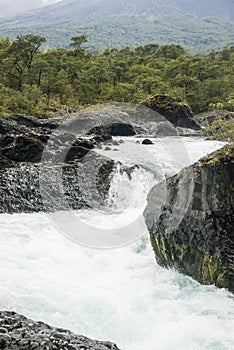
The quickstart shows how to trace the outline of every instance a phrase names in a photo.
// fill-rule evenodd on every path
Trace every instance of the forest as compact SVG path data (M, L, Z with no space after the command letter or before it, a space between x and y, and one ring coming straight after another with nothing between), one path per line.
M106 49L100 53L89 53L82 46L89 40L84 34L68 39L69 49L62 48L43 50L46 39L42 36L30 34L19 36L11 42L9 38L0 38L0 116L7 116L12 114L21 113L33 115L40 117L49 117L56 111L71 109L77 110L86 106L113 101L139 103L151 95L166 94L190 105L193 111L197 113L214 109L226 109L234 112L234 46L225 47L220 51L213 51L205 55L192 55L179 45L172 44L168 45L150 44L134 48L126 47L122 49Z
M49 18L49 23L36 24L20 24L17 20L13 20L6 22L0 19L0 37L8 37L13 41L20 35L34 34L46 37L46 42L43 46L43 49L69 48L69 38L81 35L88 36L88 41L83 46L87 51L96 52L101 52L107 48L113 48L122 49L128 46L135 49L137 46L155 43L162 45L177 44L181 45L184 49L192 54L206 54L213 50L220 50L225 46L229 46L234 45L233 39L234 35L234 21L226 21L212 17L197 18L187 15L176 15L158 16L155 20L150 19L145 16L121 16L101 17L88 18L82 21L73 19L56 22L51 21L51 15ZM25 13L24 18L27 23L26 15Z

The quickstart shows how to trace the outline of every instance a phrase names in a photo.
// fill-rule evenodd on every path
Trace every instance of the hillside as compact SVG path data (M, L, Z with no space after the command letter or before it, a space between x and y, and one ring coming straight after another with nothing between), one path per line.
M135 47L151 43L168 44L173 43L182 45L188 51L192 53L205 53L214 50L219 50L226 46L230 46L234 45L234 21L227 22L220 19L210 18L198 19L188 15L170 15L160 17L154 20L150 20L144 16L115 16L110 19L108 18L88 19L84 21L72 20L54 23L47 25L41 25L13 28L0 28L0 36L5 37L9 36L13 41L17 35L31 34L37 34L46 37L47 41L45 48L69 47L71 37L84 34L88 37L88 41L84 47L89 50L94 51L102 51L106 48L122 48L126 46Z
M232 46L234 34L234 0L209 0L205 1L199 0L131 0L127 2L123 0L92 0L88 1L82 0L63 0L53 4L31 11L0 19L0 37L8 37L13 41L18 35L33 34L38 34L46 37L47 41L45 48L69 47L70 38L82 34L88 36L88 42L84 48L94 51L101 51L107 48L122 48L126 46L134 47L150 43L169 44L173 43L182 45L188 51L192 53L202 53L221 49L225 46Z
M1 20L1 25L5 27L14 26L23 26L39 24L48 24L53 22L62 21L69 19L76 19L83 20L89 18L104 18L112 16L126 15L130 16L137 15L144 15L150 18L158 18L159 16L171 14L189 14L199 18L210 16L220 18L227 20L234 20L234 0L205 0L207 1L200 0L131 0L127 1L123 0L91 0L87 1L83 0L63 0L49 6L43 7L33 11L12 16Z

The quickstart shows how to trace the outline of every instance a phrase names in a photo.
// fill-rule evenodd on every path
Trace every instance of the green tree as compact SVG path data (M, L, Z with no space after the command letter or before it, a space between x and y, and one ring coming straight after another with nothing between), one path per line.
M23 84L23 80L26 74L28 74L32 66L33 61L38 54L39 54L39 50L41 46L46 40L45 38L37 35L27 35L25 36L18 36L16 40L9 46L8 51L8 57L5 61L5 65L4 66L11 82L11 86L17 89L17 90L21 90Z

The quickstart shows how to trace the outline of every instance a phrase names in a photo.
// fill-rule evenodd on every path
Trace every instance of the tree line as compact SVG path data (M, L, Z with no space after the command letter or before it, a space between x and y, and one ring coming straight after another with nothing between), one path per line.
M16 113L30 114L43 117L48 116L55 111L67 107L77 109L95 104L114 101L139 103L151 95L166 94L189 104L195 113L206 111L210 109L227 109L234 112L234 46L224 48L218 52L212 52L204 56L190 55L179 45L166 45L150 44L132 49L128 47L121 49L106 49L101 53L88 53L81 46L87 41L87 37L83 35L71 38L70 49L62 48L44 51L41 46L47 41L44 37L37 35L22 35L11 41L7 38L0 39L0 115L5 116Z

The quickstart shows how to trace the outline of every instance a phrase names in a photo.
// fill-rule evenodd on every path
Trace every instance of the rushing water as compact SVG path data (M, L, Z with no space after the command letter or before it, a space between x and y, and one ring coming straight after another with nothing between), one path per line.
M229 292L210 286L203 286L193 280L174 271L161 268L156 263L146 233L134 243L123 248L112 250L98 250L82 247L67 239L57 231L46 214L28 214L0 215L1 228L0 239L1 248L0 259L0 309L13 310L37 320L42 320L53 325L71 329L77 333L100 339L115 341L121 349L128 350L232 350L234 342L234 308L233 297ZM184 143L190 159L184 159L184 166L221 145L216 142L186 139ZM156 154L168 173L175 171L175 165L165 160L165 156L156 140L155 145L147 146L147 151ZM121 207L123 194L117 195L119 187L115 177L112 183L108 205L115 204ZM132 139L119 146L119 151L108 151L122 160L127 151L136 140ZM81 212L83 216L98 222L100 218L97 211ZM136 172L131 181L139 187L145 177ZM148 188L143 184L139 193L146 195ZM132 207L125 214L135 213ZM174 143L174 139L168 139L168 142ZM136 197L132 203L137 203Z

